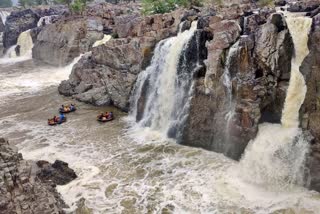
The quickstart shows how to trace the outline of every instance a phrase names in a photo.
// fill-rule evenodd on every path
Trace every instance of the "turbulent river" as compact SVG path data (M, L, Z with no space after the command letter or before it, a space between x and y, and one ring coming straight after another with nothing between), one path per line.
M72 212L76 207L76 202L82 197L86 199L86 205L95 213L272 213L317 213L320 209L320 194L295 186L291 186L285 189L270 185L266 186L247 183L240 178L239 164L219 154L200 149L182 146L173 142L157 140L156 134L152 135L143 142L137 140L142 133L135 131L133 136L128 132L127 115L114 109L116 120L107 124L100 124L95 120L97 113L111 109L95 107L78 102L78 111L68 116L68 122L56 127L47 127L47 119L57 113L57 108L63 103L75 102L69 98L62 97L57 92L57 86L61 80L66 79L70 71L70 66L65 68L48 68L35 66L31 60L10 64L0 63L0 136L8 138L18 147L25 159L41 159L52 161L59 159L68 162L80 177L65 186L58 186L58 190L70 207L67 211Z

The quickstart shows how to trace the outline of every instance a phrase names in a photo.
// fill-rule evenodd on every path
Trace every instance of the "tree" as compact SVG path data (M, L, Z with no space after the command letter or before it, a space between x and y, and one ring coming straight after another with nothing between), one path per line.
M1 0L0 3L0 8L2 8L11 7L12 5L12 4L11 0Z

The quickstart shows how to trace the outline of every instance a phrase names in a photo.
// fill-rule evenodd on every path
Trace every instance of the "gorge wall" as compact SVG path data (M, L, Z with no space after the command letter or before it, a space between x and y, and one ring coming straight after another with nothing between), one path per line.
M36 162L23 160L22 155L17 152L17 148L9 144L7 140L0 138L0 203L1 213L63 213L66 206L55 188L56 185L62 185L66 184L77 177L73 170L69 169L67 164L61 161L57 161L52 165L45 161L40 161Z

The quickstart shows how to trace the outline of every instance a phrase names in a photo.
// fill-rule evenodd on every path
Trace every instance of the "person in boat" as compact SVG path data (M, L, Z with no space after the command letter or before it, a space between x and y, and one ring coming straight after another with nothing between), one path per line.
M53 117L53 122L58 122L58 117L56 116Z
M113 112L110 112L109 115L110 116L106 119L112 119L113 117Z
M74 104L71 104L70 107L70 111L74 111L75 109L75 108Z
M99 116L98 114L98 119L102 120L104 116L104 114L102 112Z
M59 121L57 122L62 123L64 121L65 117L63 113L60 113L59 117Z

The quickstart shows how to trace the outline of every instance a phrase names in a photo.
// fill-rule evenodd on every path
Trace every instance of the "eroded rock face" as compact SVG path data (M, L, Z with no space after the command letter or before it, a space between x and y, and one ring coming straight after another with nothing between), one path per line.
M131 91L137 76L147 65L151 58L153 49L156 43L163 39L176 34L181 20L184 14L183 11L177 11L168 14L151 16L142 18L135 15L131 16L126 15L122 17L115 17L116 24L115 31L120 38L111 40L104 45L99 46L92 49L92 53L85 56L75 65L71 74L69 80L62 82L59 87L59 92L64 95L69 96L73 96L78 100L96 105L108 105L112 104L117 107L125 111L129 111L129 100Z
M63 208L67 207L66 206L55 189L54 187L57 183L49 182L42 182L37 175L39 173L39 169L35 163L30 161L26 161L22 159L22 155L18 153L16 148L10 145L7 140L0 138L0 207L1 213L30 213L57 214L64 213Z
M313 22L312 29L309 36L309 42L308 44L310 52L306 58L301 66L300 70L304 75L306 80L307 86L307 92L305 101L300 112L301 114L301 120L302 128L309 130L312 135L314 139L311 143L311 149L309 158L307 162L310 173L311 179L310 188L315 190L320 191L320 15L318 15L313 18Z
M37 40L33 48L33 58L39 61L44 62L48 64L58 66L62 66L67 64L71 62L74 58L78 56L82 53L86 52L90 49L94 42L103 38L103 30L102 19L93 17L89 18L86 17L84 18L78 17L80 18L73 18L69 20L61 20L53 24L46 26L38 35Z
M232 158L239 159L248 142L255 137L260 122L275 122L280 120L281 110L286 95L282 91L288 83L286 75L290 73L290 66L293 47L292 40L283 17L279 13L269 16L267 23L263 24L259 21L253 26L258 26L247 31L248 35L240 36L241 30L237 21L224 20L219 17L212 17L209 26L213 34L213 40L208 43L208 49L207 70L204 78L198 79L195 93L191 103L191 108L183 143L187 145L198 146L223 153ZM231 91L231 99L225 81L225 73L228 72L230 77L229 87ZM196 112L201 108L201 114ZM280 87L280 82L285 82ZM253 20L260 20L255 17ZM277 96L283 93L284 96Z

